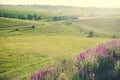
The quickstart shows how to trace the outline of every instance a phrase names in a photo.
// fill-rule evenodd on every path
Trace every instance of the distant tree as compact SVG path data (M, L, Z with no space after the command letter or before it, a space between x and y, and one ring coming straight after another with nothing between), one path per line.
M67 25L71 25L73 23L69 22L64 23Z
M8 17L8 14L4 13L3 12L3 17Z
M35 27L36 26L32 25L32 29L35 29Z
M36 14L33 16L35 21L36 19L37 21L37 15Z
M94 32L93 31L89 31L88 36L89 37L94 37Z
M53 18L53 21L57 21L58 19L57 15L56 17L55 15Z
M9 14L9 16L8 14L9 18L17 18L18 20L18 14Z
M28 20L33 20L33 16L29 14L27 17Z
M19 28L16 28L15 31L19 31Z
M38 15L37 20L41 20L42 19L40 15L39 17Z
M18 15L18 18L24 20L27 18L23 15Z
M34 20L38 21L42 19L41 16L34 15L33 18L34 16Z
M63 17L62 16L58 16L57 19L58 20L63 20Z
M18 15L18 19L21 19L21 15Z
M53 19L53 21L65 20L74 19L79 19L75 16L54 16Z
M113 36L112 34L112 38L116 38L118 37L114 34Z
M2 14L3 13L0 13L0 17L3 17Z

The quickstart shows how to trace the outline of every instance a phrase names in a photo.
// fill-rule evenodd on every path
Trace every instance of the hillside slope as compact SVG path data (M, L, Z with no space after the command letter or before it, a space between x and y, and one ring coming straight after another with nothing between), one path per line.
M53 22L37 21L24 20L14 19L4 18L0 18L0 30L1 36L20 35L59 35L76 36L87 37L89 33L89 31L93 31L94 33L94 37L100 37L115 36L119 37L120 33L120 22L119 24L120 19L119 16L117 17L109 17L97 18L93 18L81 19L76 21L72 20L74 21L57 21ZM35 26L35 29L32 29L32 26ZM16 29L19 29L19 31L16 31Z

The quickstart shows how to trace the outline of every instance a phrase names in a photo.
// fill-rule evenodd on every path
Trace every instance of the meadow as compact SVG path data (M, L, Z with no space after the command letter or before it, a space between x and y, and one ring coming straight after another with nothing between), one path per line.
M119 37L120 33L120 29L119 26L120 26L119 22L120 16L108 16L104 17L98 17L90 18L89 20L89 18L82 20L84 21L81 21L77 22L83 24L81 27L83 26L85 28L86 26L86 30L87 29L91 30L89 29L94 30L99 33L103 33L109 35L118 35Z
M93 47L102 42L104 42L108 40L109 39L101 39L101 37L98 41L98 38L95 38L93 43L93 39L90 39L77 37L57 36L36 36L26 37L28 36L23 37L19 36L20 37L8 37L7 39L3 37L4 38L0 38L1 40L0 44L1 50L0 48L1 56L0 60L1 62L1 70L0 72L2 73L1 76L9 77L13 75L19 74L23 72L31 71L35 69L39 69L40 67L44 65L49 64L55 60L56 60L56 57L61 56L63 56L67 58L70 56L74 56L78 54L79 52L89 48ZM87 48L86 46L87 44Z
M119 25L120 27L119 20L120 20L119 16L96 17L82 17L81 16L79 20L72 20L52 21L46 21L51 19L55 14L50 14L36 10L35 11L33 7L29 7L33 10L33 12L29 11L29 10L25 12L25 10L29 8L24 6L24 7L20 6L16 9L16 8L11 6L10 8L2 6L1 7L1 12L3 13L5 12L14 14L22 13L26 15L30 12L32 14L38 14L42 15L44 19L40 21L28 20L24 20L8 18L0 17L0 80L29 80L31 76L33 74L41 69L58 64L63 59L69 59L75 57L81 52L87 49L89 49L93 48L102 43L104 43L113 40L119 39L120 35L120 30ZM90 31L94 31L92 37L88 37ZM21 7L22 8L26 9L21 11ZM33 29L32 26L36 26Z

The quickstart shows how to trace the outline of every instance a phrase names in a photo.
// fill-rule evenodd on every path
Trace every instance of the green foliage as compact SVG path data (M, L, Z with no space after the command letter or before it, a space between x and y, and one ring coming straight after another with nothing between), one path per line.
M16 14L12 14L4 13L0 13L0 17L11 18L19 19L26 20L34 20L38 21L42 19L41 16L28 14L29 15Z
M94 37L94 32L93 31L89 31L88 36L89 37Z
M15 31L19 31L18 27L17 29L16 27Z
M28 20L33 20L33 16L29 14L27 17Z
M18 15L18 19L26 20L25 19L27 18L23 15Z
M120 50L118 49L119 50L115 50L114 53L114 57L119 60L120 60Z
M114 74L115 80L119 80L120 78L120 61L118 61L115 66L114 70Z
M78 79L87 80L102 80L100 79L105 80L119 80L120 76L119 78L120 72L120 62L119 64L120 59L119 57L115 57L116 54L118 54L118 51L120 47L118 47L120 44L118 43L117 42L114 46L113 42L114 43L113 41L112 43L113 47L112 48L108 48L111 46L106 47L108 52L109 52L108 55L109 56L102 56L102 55L98 57L93 57L94 55L93 53L95 52L88 53L86 50L87 54L84 56L86 56L86 60L82 62L79 62L77 66L75 66L79 68L78 69L77 75L74 76L78 78L75 78L75 80L80 80ZM115 54L113 55L111 55L111 52ZM82 54L85 52L81 53ZM101 54L103 54L102 52ZM74 80L73 78L72 80ZM90 58L91 57L93 58ZM77 76L78 75L80 76Z
M32 10L35 10L34 7L31 7L31 8L27 6L14 6L16 7L10 6L0 6L0 14L2 15L0 15L2 18L4 13L4 16L11 18L19 19L17 18L22 19L24 20L28 18L27 17L29 14L33 16L36 15L37 15L37 18L33 19L38 21L40 20L43 19L41 20L47 21L45 20L50 20L51 21L54 15L55 14L40 11L38 10L34 11Z
M120 38L120 36L117 34L113 34L112 33L111 38L115 38L116 39Z
M113 69L115 62L113 58L112 60L112 57L105 58L101 56L98 60L99 61L97 61L99 65L97 69L95 71L95 76L96 74L95 80L102 80L100 79L105 80L113 80Z
M32 29L35 29L35 26L33 24Z
M0 17L2 17L2 13L0 13Z
M34 15L34 19L37 21L41 20L43 18L40 16Z
M64 20L78 20L78 18L74 16L54 16L53 19L53 21L57 21Z

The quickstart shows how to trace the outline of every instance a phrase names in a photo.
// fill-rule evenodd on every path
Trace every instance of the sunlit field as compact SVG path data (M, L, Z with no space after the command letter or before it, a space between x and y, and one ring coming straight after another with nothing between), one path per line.
M90 8L86 8L86 11L82 10L78 11L80 13L77 17L72 12L68 15L69 11L74 9L74 8L70 7L62 7L63 11L60 13L56 11L59 10L59 7L55 8L56 7L44 6L10 6L12 7L6 6L0 6L0 80L100 80L100 78L104 80L109 80L107 76L113 75L111 79L118 80L119 76L120 67L119 69L120 61L120 44L119 40L120 36L120 16L118 15L119 11L115 13L109 13L109 15L102 15L102 13L99 15L96 7L96 13L92 14L87 12L86 15L82 16ZM101 73L105 71L99 72L99 70L104 69L103 67L105 66L106 71L108 67L108 66L104 64L107 64L109 65L110 69L108 69L108 73L112 73L102 77L101 78ZM54 12L52 9L50 14L48 10L54 8L55 10ZM75 11L77 12L78 8L75 8ZM106 61L106 63L102 64L103 61ZM70 9L68 12L64 10ZM86 53L92 53L89 55ZM87 70L89 72L83 72ZM80 12L84 11L82 14ZM115 64L110 64L112 62ZM95 67L94 63L97 65ZM22 10L20 9L25 8ZM116 16L113 15L116 14ZM98 55L96 55L99 54L99 58ZM115 9L118 10L120 9ZM102 54L102 59L101 57Z
M15 37L6 37L8 38L2 37L0 39L0 56L1 54L0 58L1 64L0 66L1 68L0 72L2 73L1 76L9 77L14 75L22 73L29 72L32 70L41 68L41 67L46 65L49 64L55 60L56 60L56 57L63 56L67 58L73 56L77 55L80 52L86 49L88 49L92 47L94 47L100 43L108 41L110 39L100 38L96 38L92 39L86 38L77 37L65 36L29 36L31 37L23 36L17 36Z

